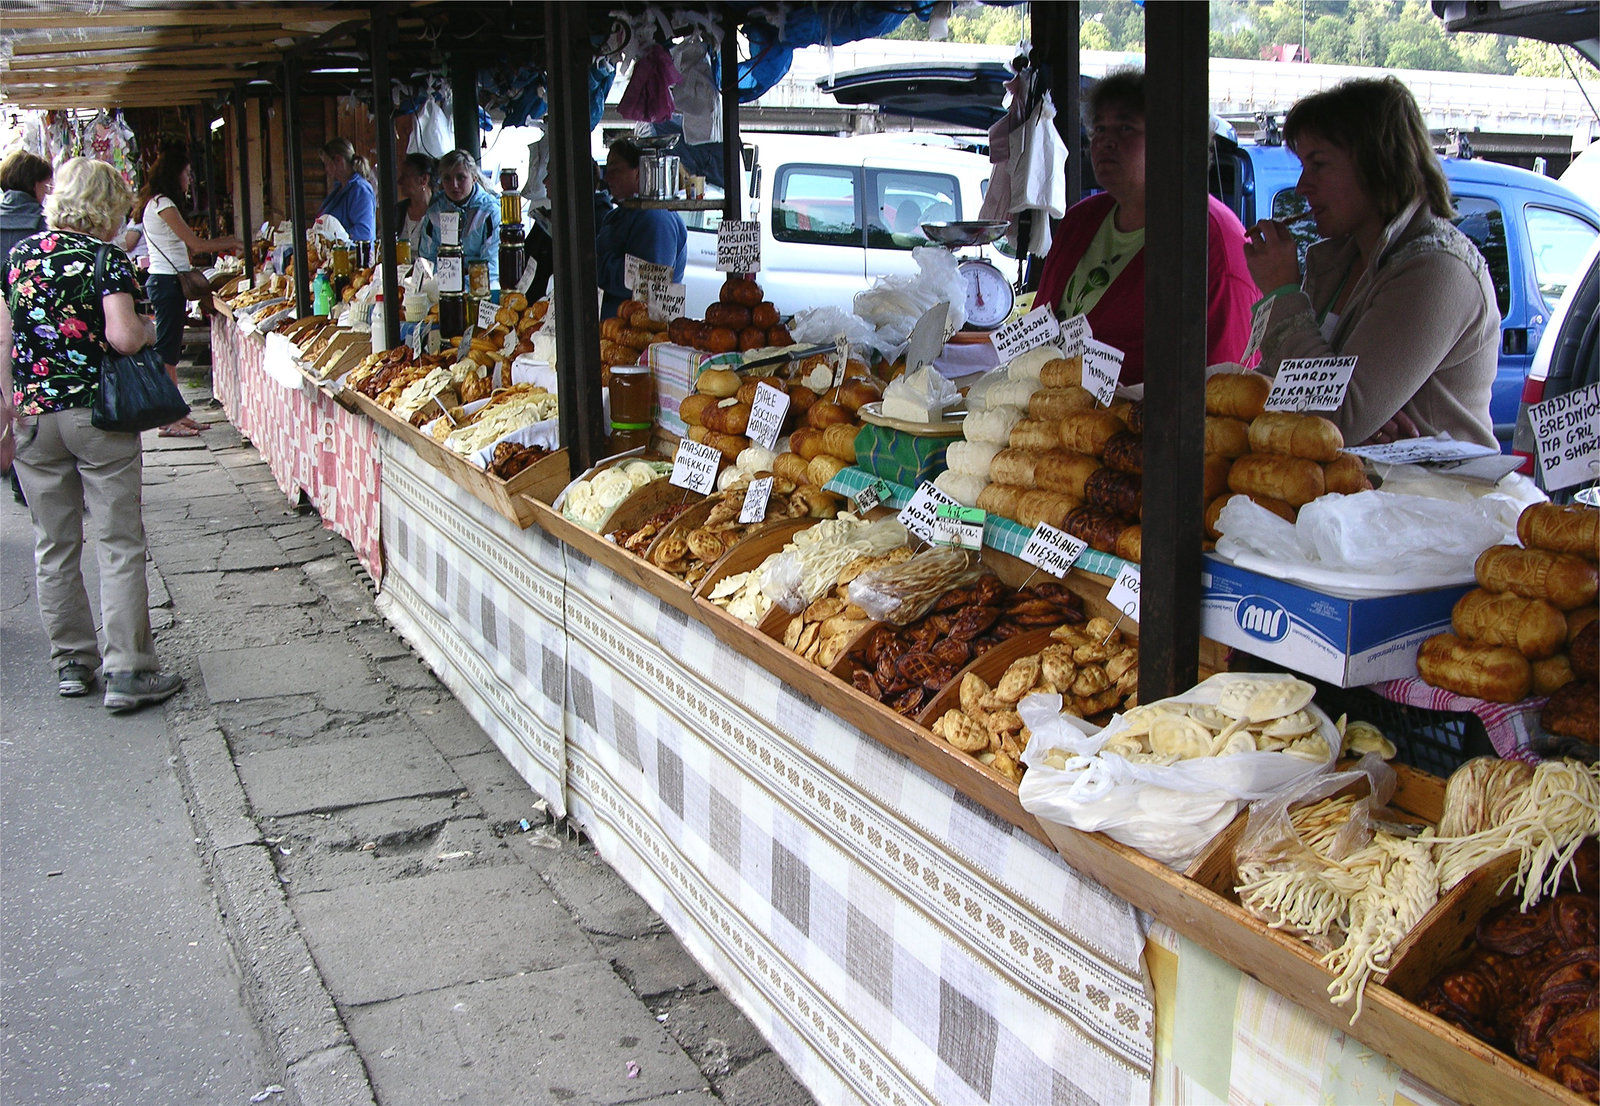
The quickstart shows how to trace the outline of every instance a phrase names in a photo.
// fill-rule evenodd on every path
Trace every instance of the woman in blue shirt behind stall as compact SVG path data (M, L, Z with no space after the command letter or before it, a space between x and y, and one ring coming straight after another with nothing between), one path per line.
M618 206L603 217L596 233L597 280L604 294L601 318L611 318L632 294L625 284L626 257L632 255L644 261L671 267L675 283L683 280L687 258L687 229L682 219L673 210L632 208L623 203L639 194L640 147L625 139L619 139L609 147L605 170L605 183Z
M490 289L498 287L499 218L500 208L499 198L484 188L479 181L479 168L475 159L465 151L458 149L444 155L438 162L439 191L434 195L421 230L420 253L431 261L436 261L442 235L439 216L447 211L459 214L460 244L464 262L488 261Z
M330 189L318 212L338 220L353 241L375 241L375 195L371 179L371 167L365 158L359 157L348 139L336 137L323 144L321 157Z

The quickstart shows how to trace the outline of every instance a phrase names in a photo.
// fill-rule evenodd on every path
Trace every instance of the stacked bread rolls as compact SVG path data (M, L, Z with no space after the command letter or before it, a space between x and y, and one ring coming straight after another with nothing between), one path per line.
M641 355L650 345L668 341L668 323L650 319L646 303L638 300L628 300L621 305L616 316L600 321L600 349L603 383L609 384L610 369L616 366L638 364Z
M1216 525L1222 509L1233 496L1241 494L1292 523L1300 507L1327 493L1349 494L1371 488L1359 458L1344 452L1342 435L1335 424L1319 416L1263 410L1273 382L1260 373L1217 373L1206 382L1205 458L1206 534L1213 539L1221 537Z
M1588 659L1586 649L1573 647L1585 627L1595 622L1597 589L1596 544L1600 529L1600 512L1587 507L1538 504L1525 509L1518 520L1518 538L1524 545L1497 545L1482 552L1474 566L1478 587L1464 595L1452 611L1452 633L1437 635L1424 643L1418 659L1419 674L1430 685L1494 702L1515 702L1531 695L1548 696L1580 678L1572 658Z
M666 329L669 339L676 344L715 354L791 345L793 341L774 304L765 300L763 291L755 281L745 277L730 276L721 288L718 301L708 306L703 320L681 317L672 320Z

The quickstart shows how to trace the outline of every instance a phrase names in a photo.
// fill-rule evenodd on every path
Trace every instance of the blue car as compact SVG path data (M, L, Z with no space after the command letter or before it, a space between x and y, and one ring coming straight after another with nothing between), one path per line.
M1473 239L1489 264L1502 317L1501 353L1491 400L1491 415L1503 450L1508 450L1527 373L1542 334L1568 284L1581 275L1586 254L1600 231L1600 212L1557 181L1523 169L1478 159L1448 157L1441 159L1457 211L1456 225ZM1303 249L1318 237L1306 204L1294 191L1301 167L1287 147L1246 142L1232 148L1221 142L1213 191L1231 206L1246 226L1261 218L1273 218L1288 221Z

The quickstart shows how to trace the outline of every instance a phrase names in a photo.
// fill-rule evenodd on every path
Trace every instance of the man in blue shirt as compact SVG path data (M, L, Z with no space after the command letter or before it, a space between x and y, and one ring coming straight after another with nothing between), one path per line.
M419 248L422 256L436 262L442 237L439 215L447 211L459 214L460 242L464 262L488 261L490 290L498 288L498 265L500 200L480 185L478 163L468 152L458 149L444 155L438 162L440 189L434 196L421 228Z
M601 318L616 316L622 302L633 297L624 282L627 256L631 255L643 261L671 266L674 281L683 281L687 258L687 228L678 214L671 210L629 208L623 201L638 196L641 149L625 138L610 145L605 168L605 184L619 205L601 220L596 236L597 278L603 293Z
M356 155L352 143L347 139L335 136L321 148L321 158L330 188L318 214L326 214L337 220L349 235L352 241L375 241L375 193L369 179L370 167L365 159Z

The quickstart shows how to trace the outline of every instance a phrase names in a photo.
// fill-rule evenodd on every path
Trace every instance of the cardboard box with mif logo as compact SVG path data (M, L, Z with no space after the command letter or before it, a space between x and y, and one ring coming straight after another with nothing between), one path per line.
M1208 553L1203 571L1202 635L1315 678L1346 687L1416 676L1416 654L1424 639L1449 629L1452 606L1473 585L1465 584L1391 596L1348 596L1322 591L1246 569Z

